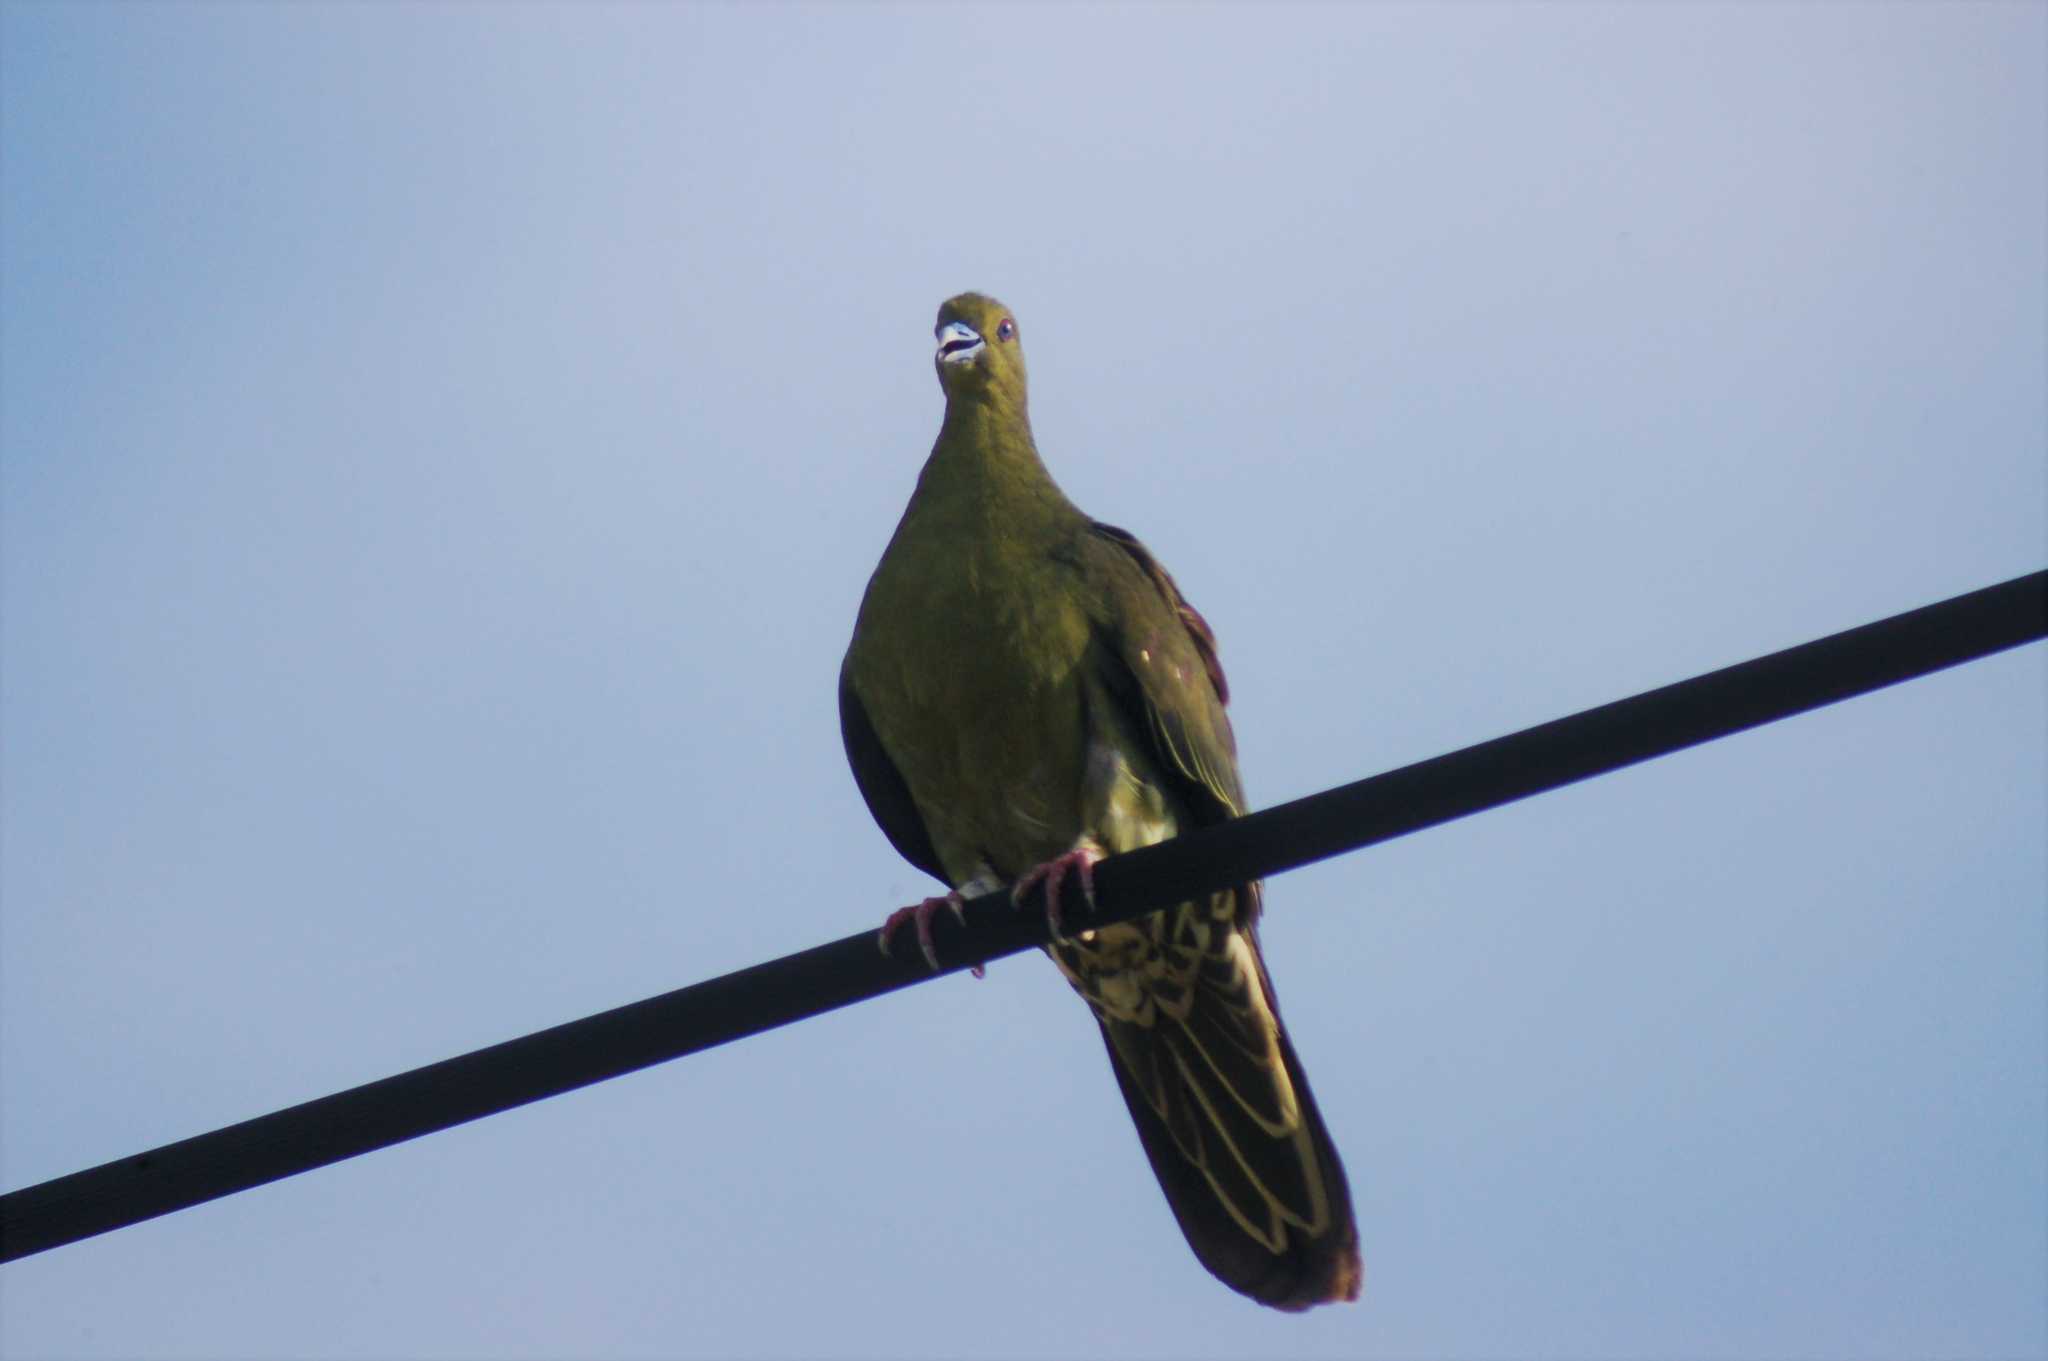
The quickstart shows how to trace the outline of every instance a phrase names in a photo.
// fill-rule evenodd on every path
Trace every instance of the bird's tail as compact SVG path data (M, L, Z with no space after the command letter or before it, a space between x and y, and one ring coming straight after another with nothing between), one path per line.
M1233 1289L1283 1311L1358 1298L1362 1268L1346 1176L1280 1019L1253 929L1227 926L1205 943L1188 988L1155 992L1156 1004L1137 1013L1096 1007L1114 1070L1149 1159L1188 1242L1203 1265Z

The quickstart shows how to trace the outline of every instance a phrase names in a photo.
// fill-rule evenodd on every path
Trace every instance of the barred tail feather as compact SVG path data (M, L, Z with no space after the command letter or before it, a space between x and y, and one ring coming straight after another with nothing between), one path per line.
M1111 1063L1147 1154L1182 1231L1203 1266L1232 1288L1276 1309L1293 1310L1358 1297L1363 1273L1345 1173L1279 1018L1254 935L1240 931L1208 962L1181 1018L1155 1011L1147 1023L1100 1017Z

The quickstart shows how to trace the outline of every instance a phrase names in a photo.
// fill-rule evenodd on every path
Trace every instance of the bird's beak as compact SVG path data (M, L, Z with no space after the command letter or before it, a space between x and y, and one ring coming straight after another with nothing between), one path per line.
M937 358L942 364L957 364L972 361L986 346L979 333L965 323L957 320L939 327L936 333L939 343Z

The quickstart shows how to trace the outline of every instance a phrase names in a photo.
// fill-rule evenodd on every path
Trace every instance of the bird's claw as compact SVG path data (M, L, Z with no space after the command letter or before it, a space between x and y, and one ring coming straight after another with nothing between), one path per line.
M942 896L930 897L919 903L898 909L887 916L878 936L878 945L883 955L890 955L890 937L907 920L915 922L917 939L923 954L933 971L938 971L940 967L934 944L931 925L932 916L942 908L949 909L961 925L965 927L964 900L960 892L954 891ZM978 965L974 971L980 977L981 971Z
M1063 940L1060 890L1068 874L1073 873L1079 880L1085 901L1092 914L1096 906L1093 879L1093 867L1106 857L1100 849L1090 844L1083 844L1029 870L1017 879L1011 891L1012 904L1017 907L1033 888L1043 882L1048 926L1053 940Z

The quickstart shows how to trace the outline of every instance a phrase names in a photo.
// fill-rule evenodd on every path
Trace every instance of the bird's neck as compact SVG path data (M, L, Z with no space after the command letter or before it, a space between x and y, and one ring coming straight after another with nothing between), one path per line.
M1039 456L1023 407L993 399L993 394L986 398L949 400L941 431L920 479L917 499L939 507L983 517L1018 518L1067 505Z

